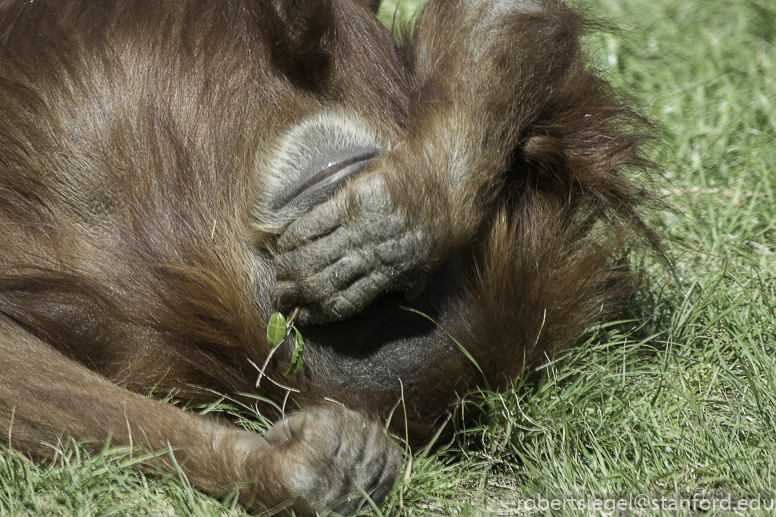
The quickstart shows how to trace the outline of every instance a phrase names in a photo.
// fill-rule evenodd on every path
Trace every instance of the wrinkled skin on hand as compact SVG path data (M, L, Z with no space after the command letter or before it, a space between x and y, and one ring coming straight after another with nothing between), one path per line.
M351 513L364 503L363 492L380 502L393 486L401 465L401 454L394 442L388 437L383 427L355 412L334 406L314 408L295 414L276 423L263 437L243 431L236 439L237 449L245 449L247 456L245 466L247 474L258 474L263 484L253 486L258 491L255 501L250 487L241 492L240 499L246 506L259 510L271 509L272 502L282 507L292 504L297 515L311 515L330 509L345 515ZM285 495L275 501L266 500L267 482L277 484L268 492Z
M382 177L375 174L368 174L356 179L330 201L319 205L310 212L294 222L281 236L278 243L280 253L275 257L278 279L274 294L277 306L288 311L300 307L299 320L305 323L316 323L346 319L364 309L374 298L390 290L402 290L410 297L423 288L432 244L435 240L426 227L409 225L406 217L392 200Z

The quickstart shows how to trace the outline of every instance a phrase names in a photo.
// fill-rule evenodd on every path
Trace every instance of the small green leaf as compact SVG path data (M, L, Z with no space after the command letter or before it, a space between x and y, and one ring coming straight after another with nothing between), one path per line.
M267 337L269 345L273 349L280 345L284 340L286 333L286 319L280 312L273 313L267 326Z
M283 375L287 376L296 373L300 369L303 364L302 351L303 353L304 343L303 338L300 332L294 327L293 328L295 335L295 346L288 371Z

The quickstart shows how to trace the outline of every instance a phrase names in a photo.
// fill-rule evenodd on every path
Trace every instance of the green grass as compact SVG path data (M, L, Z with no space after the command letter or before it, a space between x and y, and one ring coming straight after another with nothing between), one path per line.
M671 267L652 257L633 258L646 283L622 321L604 325L579 346L521 381L508 393L469 396L453 420L460 430L453 443L414 455L405 481L398 484L383 510L385 515L512 513L538 500L572 496L627 497L642 493L668 500L700 494L721 504L759 497L769 503L776 494L776 282L776 5L770 0L594 0L591 11L622 29L618 34L592 36L589 49L605 75L642 104L644 113L656 121L662 133L649 152L665 178L657 187L677 211L655 214L651 221L666 237ZM121 467L133 461L123 450L88 458L71 446L55 465L34 465L7 451L0 455L0 515L106 515L110 514L197 515L240 515L242 510L195 492L176 476L150 477ZM408 16L418 1L400 1L399 17ZM390 21L396 2L386 0L381 16ZM623 515L659 515L662 511L650 507ZM549 515L590 513L567 510L537 512ZM462 414L476 416L465 426L460 425ZM730 510L705 514L733 515Z

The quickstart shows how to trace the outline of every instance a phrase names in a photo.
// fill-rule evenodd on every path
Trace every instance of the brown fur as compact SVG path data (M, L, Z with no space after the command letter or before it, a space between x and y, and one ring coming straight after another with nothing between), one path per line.
M301 514L312 513L355 491L354 481L383 497L397 473L399 456L378 425L401 400L391 426L417 445L431 437L458 396L480 384L480 375L441 329L401 306L407 305L430 315L473 354L492 386L501 387L551 352L572 342L622 288L623 273L612 268L610 258L627 238L656 239L638 217L644 194L617 172L624 164L639 164L640 120L589 68L578 45L586 24L575 12L553 0L493 1L430 0L409 39L399 46L372 15L379 1L172 1L6 0L0 4L0 369L0 435L15 448L46 456L63 436L136 445L154 449L173 447L192 483L218 496L245 482L239 500L254 510L276 510L290 504ZM278 231L263 230L258 202L275 179L266 170L283 147L278 138L317 112L327 120L362 120L384 145L380 157L326 201ZM280 384L295 388L289 400L303 411L275 427L265 439L135 394L175 392L180 399L202 402L251 392L281 402L287 394ZM269 353L264 327L272 310L298 308L306 345L304 370L284 378L290 354L283 346L268 364L265 381L256 389L257 370ZM367 268L376 280L353 292L333 284L342 253L358 258L383 244L390 253ZM425 286L417 298L407 303L395 293ZM324 396L342 402L351 412L324 403Z

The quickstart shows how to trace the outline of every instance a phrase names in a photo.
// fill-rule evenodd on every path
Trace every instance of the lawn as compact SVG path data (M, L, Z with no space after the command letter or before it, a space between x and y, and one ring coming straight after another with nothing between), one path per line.
M620 318L593 329L574 348L515 384L514 389L502 394L471 394L450 423L459 429L455 440L408 457L406 474L381 510L385 515L601 514L588 508L597 497L603 513L629 515L695 515L694 510L712 510L704 515L734 515L729 506L746 505L745 514L771 514L776 491L776 118L776 4L771 0L594 0L585 6L619 30L589 37L587 49L602 73L634 99L659 128L647 154L657 165L656 190L674 208L648 216L666 241L667 262L647 253L630 257L644 284ZM240 508L214 500L190 488L180 476L150 477L120 467L135 460L119 449L89 458L72 446L54 466L35 465L7 451L0 454L0 515L244 515ZM400 0L396 18L407 19L418 4L417 0ZM381 16L389 25L397 2L385 0ZM475 416L462 426L461 415Z

